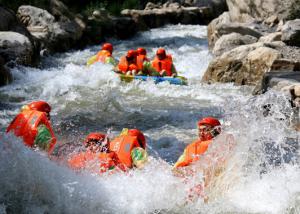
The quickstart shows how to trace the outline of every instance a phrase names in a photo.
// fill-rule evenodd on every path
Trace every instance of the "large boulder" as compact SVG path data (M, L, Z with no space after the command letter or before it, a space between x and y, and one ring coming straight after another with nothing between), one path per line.
M296 20L289 21L283 26L282 31L282 41L283 41L287 44L291 46L296 46L300 47L300 19L296 19Z
M272 65L275 60L281 58L280 52L267 46L263 43L255 43L253 44L240 46L230 51L226 52L219 57L212 60L202 79L205 82L211 83L218 82L233 82L238 85L255 85L262 77L264 73L269 71Z
M18 64L28 65L32 65L32 63L34 60L35 54L33 45L27 37L19 33L8 31L1 31L0 34L0 54L6 62L11 61L12 61Z
M71 47L75 46L80 39L82 35L83 30L81 25L76 22L75 20L71 20L66 17L64 18L59 18L62 20L56 21L55 17L47 11L36 7L30 6L20 6L17 15L22 22L27 28L34 37L39 40L42 46L42 49L47 49L53 52L68 51Z
M210 22L207 28L207 33L209 49L213 49L214 45L216 42L220 37L220 36L218 32L219 27L223 25L224 24L229 23L231 22L230 17L228 12L224 12L224 13L217 18L216 18Z
M12 81L12 77L11 74L8 69L5 65L5 63L4 59L0 56L0 86L6 85L7 84L11 82Z
M250 22L256 19L262 20L266 20L275 14L279 20L283 19L286 20L291 19L300 18L300 4L299 0L290 0L286 1L278 0L254 0L256 1L250 0L227 0L227 3L231 20L239 22Z
M16 48L14 43L8 42L5 42L5 48L2 46L0 47L1 51L1 55L3 55L4 60L9 60L21 62L22 64L31 65L36 65L39 61L39 43L35 40L34 39L30 33L26 28L17 18L14 12L7 8L3 6L0 6L0 32L5 31L6 33L2 34L3 39L2 37L1 41L6 40L7 38L7 32L8 32L11 32L10 36L11 35L15 32L23 35L24 36L28 38L26 40L24 37L20 40L26 41L30 41L31 45L30 49L31 51L27 55L31 57L26 57L26 60L19 60L24 58L22 53L20 58L20 53L18 52L14 54L11 52ZM23 49L27 49L29 45L26 42L26 47ZM17 59L12 57L14 56L18 57L18 61ZM22 36L18 36L17 40ZM14 45L10 48L9 45ZM5 53L6 49L9 52ZM20 46L19 50L23 48L21 47ZM13 39L9 38L9 41Z
M226 52L235 48L241 45L245 45L250 44L257 42L257 38L249 35L244 35L237 33L232 33L230 34L224 35L219 39L216 42L212 52L213 52L214 56L219 56L225 52Z
M181 1L184 6L189 7L207 7L211 8L213 13L214 17L216 17L223 13L223 12L228 10L227 3L226 5L226 0L183 0L185 1Z
M277 41L281 41L282 36L282 32L276 32L272 33L265 35L261 37L260 36L259 42L269 43L272 42Z

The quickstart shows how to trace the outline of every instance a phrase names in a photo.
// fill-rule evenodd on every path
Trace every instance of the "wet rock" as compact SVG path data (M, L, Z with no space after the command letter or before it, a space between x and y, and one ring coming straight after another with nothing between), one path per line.
M202 81L210 83L219 82L233 82L238 85L255 85L262 77L264 73L269 71L272 65L275 60L280 58L281 56L280 52L274 49L268 47L263 43L255 43L253 44L240 46L230 51L226 52L219 57L217 57L211 62L202 79Z
M215 56L219 56L225 52L226 52L235 48L241 45L251 44L257 42L257 38L249 35L242 35L238 33L232 33L230 34L221 36L221 38L217 40L213 49L213 53Z
M260 37L259 42L263 42L267 43L268 42L281 41L282 33L280 32L276 32L274 33L268 34L264 36Z
M2 86L8 84L12 81L12 77L11 74L6 66L4 65L5 63L4 59L0 56L0 86Z
M127 39L133 36L137 29L136 23L129 17L116 17L112 18L112 27L111 32L113 32L113 35L120 39Z
M14 61L19 62L26 65L36 65L39 61L39 43L35 40L27 29L22 24L17 18L14 12L5 7L0 6L0 31L4 31L7 33L2 34L2 44L3 46L5 42L5 49L2 45L0 48L1 54L6 62L9 61ZM16 48L15 44L11 42L13 38L9 38L9 41L5 40L7 39L8 32L12 32L9 34L13 36L13 32L18 33L17 35L22 34L23 36L20 45L23 44L22 40L23 41L29 41L31 44L25 43L26 47L23 47L24 50L27 50L28 46L31 46L26 58L24 58L24 53L22 52L21 56L19 51L22 49L22 47ZM18 50L16 53L12 53L12 51L17 48ZM20 35L16 40L20 39ZM19 59L13 58L14 56ZM25 36L29 40L26 40ZM9 45L13 45L10 48Z
M299 18L300 14L300 4L299 0L280 1L276 0L267 0L269 1L261 0L255 0L257 1L249 0L227 0L227 3L231 20L239 22L250 22L254 20L269 20L273 19L274 21L274 15L276 15L280 21L281 19L285 20ZM269 18L272 17L273 15L273 18Z
M0 54L6 62L12 61L18 64L27 65L31 65L34 60L35 54L33 45L27 37L19 33L8 31L1 31L0 34Z
M277 15L275 14L271 16L264 21L264 23L270 26L271 27L276 26L274 25L278 24L279 20Z
M287 44L291 46L296 46L300 47L300 19L295 19L297 20L288 21L282 28L282 41L283 41Z
M36 7L30 6L20 6L17 15L22 22L27 28L30 32L41 44L41 49L48 49L52 52L57 52L66 51L77 44L76 43L81 38L83 30L81 25L77 22L80 20L71 20L65 16L60 16L59 21L57 21L55 17L47 11ZM55 14L59 15L62 13L57 9L53 9Z

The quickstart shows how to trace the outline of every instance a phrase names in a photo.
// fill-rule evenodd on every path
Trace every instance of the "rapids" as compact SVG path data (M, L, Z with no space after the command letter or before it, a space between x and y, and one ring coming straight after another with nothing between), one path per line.
M216 84L210 85L199 83L212 57L208 50L205 26L173 25L140 33L132 39L124 41L110 40L114 45L114 55L118 58L128 50L142 46L148 50L148 57L152 58L157 47L163 47L173 55L175 65L180 74L188 78L189 86L176 86L165 82L157 85L150 81L126 83L121 82L108 65L95 64L87 69L85 61L99 50L99 46L89 47L81 51L73 51L44 58L39 68L17 67L13 69L14 82L10 85L0 88L0 213L230 213L300 213L300 181L298 133L289 127L287 118L291 113L288 97L278 92L272 91L257 97L251 95L251 87L240 87L229 84ZM150 162L143 170L133 170L127 174L118 174L100 177L86 173L76 174L60 163L48 160L44 155L26 148L13 136L4 134L6 127L24 104L37 99L47 100L52 106L52 123L59 142L69 146L65 151L80 145L87 133L94 131L108 132L112 136L116 136L124 127L141 129L147 137ZM214 187L210 191L208 204L201 199L191 202L187 202L187 191L204 178L200 172L193 181L186 183L171 173L172 164L177 160L186 145L197 137L196 121L203 116L214 116L220 118L224 126L222 132L232 134L236 143L223 171L214 181ZM215 144L208 152L208 156L215 149L221 144ZM271 105L268 115L262 106ZM220 140L226 141L226 136L220 135Z

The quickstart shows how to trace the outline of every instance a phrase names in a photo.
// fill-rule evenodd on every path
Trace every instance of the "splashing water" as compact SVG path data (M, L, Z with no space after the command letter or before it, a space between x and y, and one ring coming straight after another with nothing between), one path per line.
M153 57L158 47L163 47L173 55L175 65L180 74L187 77L189 82L188 86L177 86L166 83L156 84L150 81L144 82L135 81L129 84L121 82L111 70L111 66L98 63L88 68L84 65L87 59L98 51L99 46L94 46L84 50L55 55L44 59L40 68L18 67L12 70L15 80L11 85L0 88L0 129L2 133L22 105L37 99L47 100L52 106L52 122L60 143L79 145L89 132L112 130L113 135L118 134L123 127L137 127L145 132L148 143L148 151L152 157L148 165L142 170L134 170L126 174L116 174L109 176L97 176L86 173L78 174L38 153L25 148L19 140L10 135L3 135L0 139L0 187L0 212L17 213L186 213L300 213L299 133L289 127L287 118L291 113L287 96L273 91L257 97L251 97L251 87L238 87L231 84L220 84L208 85L200 83L201 78L212 58L208 51L205 26L174 25L152 30L139 34L131 40L124 41L110 40L114 45L114 55L118 58L131 48L146 47L149 58ZM219 176L213 177L207 192L209 199L207 204L201 199L190 202L187 197L190 188L203 180L202 171L198 172L196 177L188 183L173 175L171 171L172 165L183 151L184 147L197 138L196 121L203 116L217 116L223 123L223 135L211 146L205 158L195 166L208 166L209 170L216 171L218 167L211 168L210 164L228 154ZM233 135L235 147L228 150L226 134ZM264 114L264 105L270 105L271 109L268 115Z

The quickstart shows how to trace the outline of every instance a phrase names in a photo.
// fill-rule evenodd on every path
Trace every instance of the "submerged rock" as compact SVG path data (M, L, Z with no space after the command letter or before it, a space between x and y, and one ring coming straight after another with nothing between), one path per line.
M0 56L0 86L6 85L7 84L11 82L12 81L12 77L11 74L6 66L4 65L5 63L4 59Z

